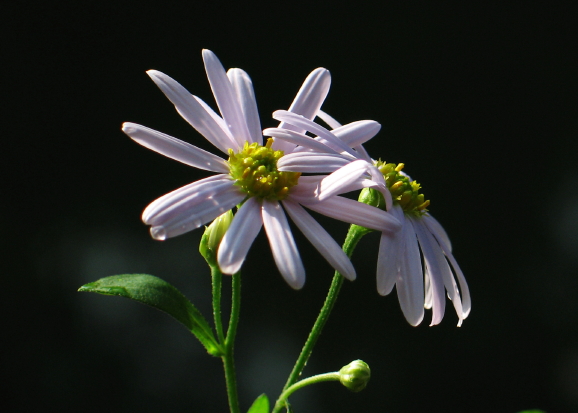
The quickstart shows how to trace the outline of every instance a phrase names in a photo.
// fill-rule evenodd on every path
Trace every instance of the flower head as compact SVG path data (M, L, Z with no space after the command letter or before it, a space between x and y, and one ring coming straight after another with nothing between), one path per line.
M399 222L389 214L358 202L348 200L335 212L335 195L347 189L350 180L336 175L322 187L321 183L326 176L302 176L299 172L283 171L278 167L280 160L289 153L300 151L300 145L286 141L269 141L264 145L252 83L248 75L241 69L230 69L227 73L217 58L210 50L203 50L203 58L207 75L221 116L214 112L208 105L165 74L153 70L146 72L174 105L181 116L209 141L226 155L225 159L168 135L134 123L125 123L122 130L139 144L185 164L218 174L182 187L152 202L143 212L142 220L150 226L153 238L161 240L179 235L199 227L238 205L238 209L218 247L217 260L222 273L231 274L239 270L255 237L263 225L277 266L288 283L294 288L301 288L305 279L305 272L286 217L286 212L314 246L333 267L348 279L355 279L355 272L349 260L335 241L305 210L304 206L335 218L385 231L393 231L399 228ZM290 108L291 112L310 121L316 115L328 92L330 77L328 70L319 68L308 76ZM298 134L304 132L297 126L289 126L288 130ZM325 201L320 197L326 192ZM309 142L313 139L303 135Z
M402 312L410 324L416 326L424 319L424 308L433 310L431 325L439 324L444 316L446 290L458 316L458 327L469 314L471 307L469 289L462 272L453 255L449 238L441 225L432 217L427 209L430 203L420 191L422 187L403 172L404 164L393 164L372 160L361 144L378 132L368 129L366 133L351 133L351 127L346 128L320 110L318 114L333 130L328 130L310 120L298 119L299 124L310 132L318 134L316 141L338 139L347 146L347 150L333 145L335 153L311 153L307 156L287 155L280 163L280 170L305 171L313 165L325 165L327 173L338 170L333 175L353 170L353 165L365 162L369 165L363 175L357 175L350 180L350 188L354 189L364 187L373 194L362 194L373 205L388 211L402 223L402 228L399 232L383 231L381 237L377 269L377 290L382 295L389 295L395 285ZM296 115L277 111L277 117L294 119ZM331 193L327 191L322 197Z

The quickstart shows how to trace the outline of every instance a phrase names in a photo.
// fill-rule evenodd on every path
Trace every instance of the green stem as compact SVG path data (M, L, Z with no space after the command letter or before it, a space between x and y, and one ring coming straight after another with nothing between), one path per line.
M234 343L239 319L240 307L240 300L241 274L238 272L232 276L232 305L229 324L226 338L224 340L225 353L222 357L225 373L227 392L231 413L240 413L236 380L236 375L234 361Z
M291 394L298 390L311 384L327 381L340 381L340 376L339 372L333 372L331 373L326 373L313 376L302 380L292 385L283 392L277 401L275 406L274 411L277 411L287 406L287 400Z
M216 266L211 266L212 286L212 297L213 313L216 331L219 342L219 344L224 345L225 341L223 330L221 311L221 302L222 280L222 274L218 266L214 265Z
M283 389L282 394L284 394L291 386L295 384L302 372L324 327L334 306L343 282L344 277L336 271L324 303L309 335ZM342 248L348 257L351 257L352 253L360 239L371 230L355 225L351 225ZM272 413L279 413L284 405L277 402Z

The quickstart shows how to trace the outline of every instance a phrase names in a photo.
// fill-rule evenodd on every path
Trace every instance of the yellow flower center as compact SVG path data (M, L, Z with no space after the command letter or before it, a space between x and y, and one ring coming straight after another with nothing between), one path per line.
M228 163L231 177L236 180L235 185L239 186L249 197L257 197L270 200L281 200L287 197L290 188L296 185L301 174L296 172L281 172L277 170L277 161L284 155L284 151L276 151L271 149L273 139L268 139L266 145L262 146L255 143L250 144L245 142L243 149L237 153L230 149Z
M419 193L421 186L417 181L412 181L405 175L400 172L405 166L402 162L396 165L392 163L388 163L378 160L375 165L381 172L385 178L386 184L392 196L394 202L401 206L405 213L420 216L428 212L427 208L431 201L424 199L424 195Z

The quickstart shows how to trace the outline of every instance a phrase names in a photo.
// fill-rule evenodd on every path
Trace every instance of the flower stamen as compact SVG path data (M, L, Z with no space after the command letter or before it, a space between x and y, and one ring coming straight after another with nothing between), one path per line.
M251 197L257 197L269 200L281 200L287 197L290 188L296 185L301 174L297 172L282 172L277 170L277 161L284 155L284 151L276 151L271 148L274 139L268 139L265 146L254 143L250 144L246 141L242 150L236 153L230 148L228 163L231 177L236 180L235 185L239 186L244 193Z

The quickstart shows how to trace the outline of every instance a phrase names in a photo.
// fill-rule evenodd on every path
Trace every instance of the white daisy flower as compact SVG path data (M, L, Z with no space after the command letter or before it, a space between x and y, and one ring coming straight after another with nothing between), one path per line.
M334 268L351 281L356 277L353 266L340 247L322 227L305 211L304 206L338 219L386 232L398 230L401 224L390 214L359 202L347 200L335 208L336 197L332 196L348 186L356 178L336 176L324 182L331 192L322 203L319 196L325 192L320 182L328 176L303 176L298 172L279 171L276 164L285 154L299 149L295 144L270 140L264 145L258 113L251 80L243 70L235 68L226 72L215 54L208 50L203 50L203 58L208 79L222 117L217 114L204 102L167 75L154 70L146 72L174 105L181 116L209 141L228 156L227 160L173 137L135 123L123 123L123 131L138 143L161 154L191 166L218 174L195 182L165 195L151 203L144 211L142 217L145 224L150 225L152 238L162 240L179 235L204 225L229 210L241 204L221 242L217 255L218 263L223 273L232 274L239 271L253 241L263 225L277 266L290 286L298 290L304 285L305 271L285 214L285 211L313 245ZM330 75L326 69L319 68L309 74L289 110L309 119L313 119L327 95L330 83ZM354 177L365 173L366 166L360 163L347 168ZM298 132L300 128L290 127Z
M354 140L347 132L349 125L342 126L334 119L322 111L318 111L317 115L334 129L330 131L315 123L284 111L278 111L273 115L277 119L291 122L316 135L318 141L330 140L336 137L353 150L330 153L310 153L300 156L296 153L284 157L278 164L279 170L305 171L316 164L329 166L325 172L332 172L350 163L368 162L373 167L367 169L378 190L384 195L384 202L380 206L393 214L402 224L402 229L397 232L382 232L377 267L377 290L382 295L388 295L395 286L402 311L408 322L414 326L420 324L424 316L424 308L433 310L431 325L435 325L441 322L445 309L445 291L452 302L458 316L458 327L472 310L469 289L464 276L452 253L452 248L449 238L441 225L429 214L427 207L430 202L425 200L423 194L419 194L420 185L403 172L403 164L394 165L372 160L363 147L364 139L373 137L378 130L367 129L367 134L357 133ZM362 183L352 180L352 187L361 187ZM328 192L321 195L321 200L325 196ZM279 135L283 133L272 130Z

